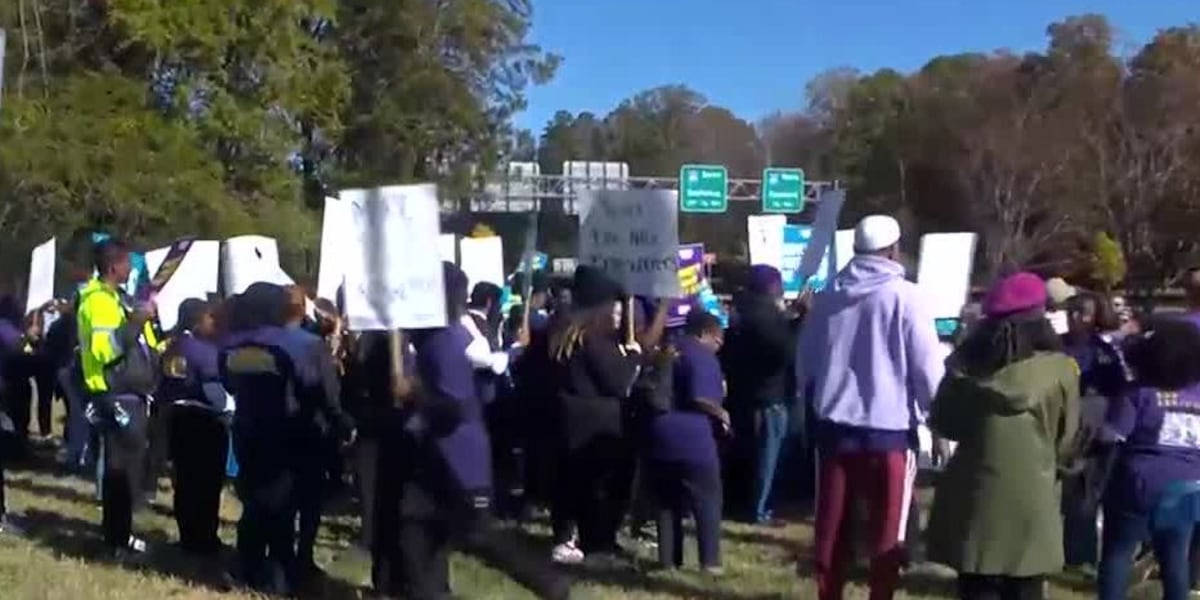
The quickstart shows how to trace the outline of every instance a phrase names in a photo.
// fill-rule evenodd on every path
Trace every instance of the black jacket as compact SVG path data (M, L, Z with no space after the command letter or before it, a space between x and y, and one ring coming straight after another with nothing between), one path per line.
M729 402L733 409L755 409L787 403L793 394L793 368L796 340L796 324L769 296L747 293L735 298L735 317L727 334L721 357L729 387Z

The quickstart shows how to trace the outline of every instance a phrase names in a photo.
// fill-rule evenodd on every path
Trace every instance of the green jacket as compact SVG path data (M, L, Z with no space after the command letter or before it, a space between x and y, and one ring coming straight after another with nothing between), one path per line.
M940 436L959 443L938 482L927 531L929 559L964 573L1026 577L1058 572L1064 564L1058 471L1072 444L1079 421L1079 372L1074 361L1064 354L1043 353L1010 365L985 378L974 378L953 367L954 357L932 405L930 426Z

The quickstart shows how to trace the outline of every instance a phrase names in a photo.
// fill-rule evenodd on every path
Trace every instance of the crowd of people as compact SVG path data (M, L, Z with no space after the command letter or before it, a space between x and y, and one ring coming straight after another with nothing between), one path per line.
M1186 598L1200 571L1192 565L1193 532L1200 513L1200 269L1184 281L1195 313L1120 323L1111 299L1023 272L1000 277L952 338L940 339L919 287L908 279L900 258L901 229L890 216L868 216L855 227L854 256L824 290L785 304L781 273L756 264L734 298L729 328L704 310L694 309L681 327L668 327L668 302L631 296L601 271L581 265L567 282L536 273L513 286L527 296L506 312L500 286L474 284L452 263L443 264L447 326L400 332L346 332L337 299L309 299L301 288L259 283L223 301L186 300L172 331L160 330L154 297L131 297L121 290L131 271L129 248L114 238L95 245L95 276L67 302L52 303L26 316L18 303L0 300L0 369L5 429L14 440L0 462L12 464L27 446L35 388L39 435L49 437L54 398L68 406L61 461L68 469L96 468L104 541L118 559L136 561L148 549L132 525L135 511L155 493L160 475L170 476L180 547L215 560L226 553L218 533L221 496L230 478L242 509L229 577L239 585L273 594L296 594L322 573L312 551L332 492L352 489L362 526L359 543L372 554L372 587L380 597L445 598L450 594L449 551L471 552L544 598L566 598L572 585L558 564L629 561L621 531L641 540L651 524L661 568L683 568L684 519L694 520L700 570L721 575L721 521L728 517L776 527L775 496L801 487L815 499L815 570L820 600L842 598L854 547L869 547L871 599L893 598L903 570L915 558L952 567L963 599L1034 599L1046 596L1046 578L1066 567L1094 571L1101 599L1125 598L1135 566L1156 559L1166 600ZM526 522L545 509L555 542L550 556L535 555L498 521ZM925 531L913 491L923 448L939 469ZM0 483L0 530L20 534L20 523L7 516ZM1054 316L1066 313L1067 326L1057 332Z

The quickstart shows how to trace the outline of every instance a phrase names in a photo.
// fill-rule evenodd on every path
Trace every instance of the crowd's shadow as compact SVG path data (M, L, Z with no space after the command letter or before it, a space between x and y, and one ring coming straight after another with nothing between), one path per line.
M26 527L26 538L33 543L45 547L61 557L93 563L117 566L136 571L144 571L178 579L189 585L220 593L232 591L234 587L228 575L229 555L214 559L199 558L172 545L162 532L154 532L147 541L150 550L135 562L116 561L98 536L95 523L45 510L31 509L26 511L23 522ZM361 590L352 584L338 579L324 578L314 584L304 595L311 597L334 598L355 598Z

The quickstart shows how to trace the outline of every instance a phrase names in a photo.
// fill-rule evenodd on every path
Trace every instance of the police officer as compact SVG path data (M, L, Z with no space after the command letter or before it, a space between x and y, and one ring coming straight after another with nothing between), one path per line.
M218 536L220 497L224 482L229 443L228 421L233 407L221 382L218 369L218 355L212 306L202 300L188 299L179 306L179 322L162 359L163 377L156 400L165 407L169 431L169 453L173 465L174 509L181 545L184 550L201 555L214 555L221 550L222 544Z
M80 292L77 320L80 363L84 386L101 439L102 469L102 525L104 541L119 557L144 552L146 543L132 535L133 512L143 496L143 478L146 468L148 399L156 384L155 353L161 348L152 325L155 309L152 300L135 307L119 287L130 278L131 266L129 249L121 242L111 238L95 246L95 266L97 274Z
M382 453L380 487L391 488L381 492L373 570L377 592L418 600L449 598L449 551L453 540L464 550L497 567L544 598L566 598L570 584L490 525L492 485L491 451L481 403L473 380L473 367L467 351L474 338L461 319L466 308L467 278L454 264L444 262L443 273L448 311L446 327L410 332L416 353L415 364L422 391L420 398L410 398L401 417L402 429L386 436L395 441Z
M297 565L295 520L299 509L298 479L311 465L303 464L312 457L301 450L312 442L313 421L322 420L346 437L353 437L353 427L341 412L331 409L330 392L316 348L285 326L288 292L279 286L256 282L232 305L232 326L234 330L220 356L218 365L223 383L233 395L238 406L233 421L234 450L239 466L236 488L244 508L238 528L239 575L247 584L271 593L291 593L301 581L303 566Z

